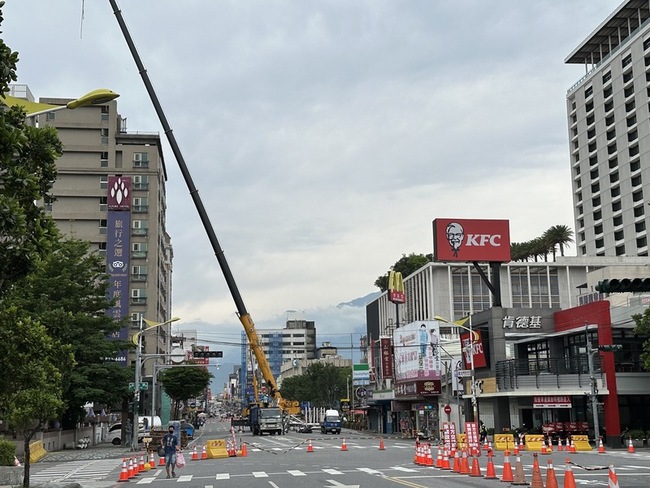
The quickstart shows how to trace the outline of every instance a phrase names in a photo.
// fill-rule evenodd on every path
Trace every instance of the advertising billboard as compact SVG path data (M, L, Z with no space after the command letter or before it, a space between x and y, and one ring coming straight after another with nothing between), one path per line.
M461 343L465 367L466 371L470 369L472 365L472 358L470 355L470 351L472 352L474 369L482 368L487 366L487 363L481 335L480 331L473 330L474 341L471 340L471 336L469 332L463 333L460 336Z
M510 254L509 220L454 219L443 218L433 220L434 256L434 261L495 262L510 262Z
M406 301L403 279L401 272L389 271L388 295L389 299L392 303L405 303Z
M393 337L395 364L394 373L396 381L429 380L441 380L441 353L439 345L439 321L420 321L413 322L394 330Z

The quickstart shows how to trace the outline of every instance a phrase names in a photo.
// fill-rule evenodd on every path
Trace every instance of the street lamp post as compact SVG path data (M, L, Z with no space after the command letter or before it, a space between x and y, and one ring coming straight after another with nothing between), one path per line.
M65 109L75 109L81 107L92 105L97 105L106 103L118 97L120 95L108 89L96 89L78 98L71 101L64 105L57 105L45 104L14 97L8 95L0 96L0 102L9 107L20 106L26 111L26 115L31 118L42 114L49 113Z
M133 417L133 429L132 448L137 451L138 441L139 421L138 416L140 393L141 371L142 366L141 341L143 332L152 328L163 326L179 320L179 317L174 317L162 323L158 323L146 320L141 313L139 324L139 331L133 335L132 339L136 347L135 379L134 388L135 386L133 408L134 406ZM147 329L142 329L145 322L147 325Z
M471 315L467 318L459 321L451 322L439 316L435 316L434 319L465 330L469 332L470 335L468 344L463 348L469 355L471 389L470 387L470 395L472 406L472 421L478 422L478 406L476 388L475 368L474 359L474 344L478 334L473 329ZM467 321L469 322L469 326L467 327L463 324Z

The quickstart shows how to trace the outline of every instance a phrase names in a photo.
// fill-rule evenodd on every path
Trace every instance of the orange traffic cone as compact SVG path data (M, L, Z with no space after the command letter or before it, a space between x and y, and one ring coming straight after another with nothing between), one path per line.
M453 472L458 473L460 473L461 468L461 464L458 451L457 449L454 454L454 461L453 468Z
M449 460L449 454L447 448L445 447L443 451L442 467L440 468L443 470L450 470L451 468Z
M426 450L425 465L433 467L434 465L433 459L431 453L431 445L429 444L427 444Z
M385 447L383 437L380 437L379 448L379 450L385 450Z
M533 469L531 487L534 488L544 488L544 484L542 478L537 453L533 453Z
M546 475L546 488L558 488L556 475L554 469L551 458L550 460L549 458L548 463Z
M548 440L548 452L549 454L553 452L553 444L552 439L549 435Z
M241 457L246 457L247 455L247 445L246 443L242 443L241 453Z
M483 445L483 449L487 451L489 448L488 442L487 440L487 436L486 439L484 441Z
M135 473L133 463L133 458L131 457L129 458L128 469L128 475L129 479L131 479L135 477Z
M617 476L614 469L613 465L610 465L609 469L608 484L608 488L619 488L619 485Z
M557 450L560 452L563 451L562 439L560 438L558 438L558 446Z
M204 443L202 447L202 451L201 458L202 460L207 459L207 455L206 446Z
M564 477L564 481L563 488L576 488L576 485L574 476L570 463L570 459L566 457L566 465Z
M573 437L571 440L569 451L571 453L576 453L575 443L574 442Z
M442 469L443 461L442 449L441 445L439 443L437 450L436 468Z
M138 469L138 473L146 472L145 471L144 454L141 453L140 455L140 459Z
M463 450L459 474L468 474L469 476L470 472L469 461L467 455L467 451L468 450L464 449Z
M541 454L544 455L548 454L547 448L546 441L543 440L542 443L541 450Z
M523 435L520 435L519 438L519 443L518 450L520 451L524 451L525 449L525 447L523 441Z
M506 450L504 453L504 457L503 472L501 480L503 482L513 482L514 480L513 474L509 458L510 452Z
M477 455L476 454L473 456L472 465L471 471L469 475L472 477L482 477L481 469Z
M488 479L497 479L497 478L493 461L492 449L489 449L487 455L488 456L487 463L486 473L485 478Z
M515 468L514 479L511 483L513 485L528 485L530 484L526 481L522 463L520 456L517 456Z
M345 437L344 437L342 441L341 450L341 451L345 451L349 450L347 448Z
M159 460L158 464L159 468L160 466L164 466L166 465L165 458L164 456L159 456Z
M127 469L126 458L123 458L121 471L118 480L118 482L128 482L129 480L128 470Z
M630 435L629 440L628 449L628 453L635 453L635 449L632 441L632 437Z
M307 452L311 453L314 452L311 439L309 439L308 442Z
M604 453L606 452L604 446L602 436L599 438L599 442L598 453Z
M198 460L199 459L197 451L196 446L194 446L192 455L191 460L194 461Z
M149 463L149 469L154 469L156 465L154 456L153 451L150 452Z

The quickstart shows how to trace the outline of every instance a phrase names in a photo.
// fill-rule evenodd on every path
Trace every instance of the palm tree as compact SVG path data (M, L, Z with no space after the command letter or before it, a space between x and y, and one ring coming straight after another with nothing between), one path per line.
M548 239L552 243L554 259L555 259L555 246L559 247L561 256L564 256L564 247L569 244L574 242L573 238L574 232L568 226L562 225L555 225L550 228L544 233L544 238Z

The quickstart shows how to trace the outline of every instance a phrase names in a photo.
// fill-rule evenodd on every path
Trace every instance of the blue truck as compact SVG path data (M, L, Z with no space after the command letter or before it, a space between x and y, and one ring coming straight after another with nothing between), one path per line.
M323 420L320 425L322 434L327 434L325 433L331 432L336 434L340 434L342 425L338 410L326 410Z

